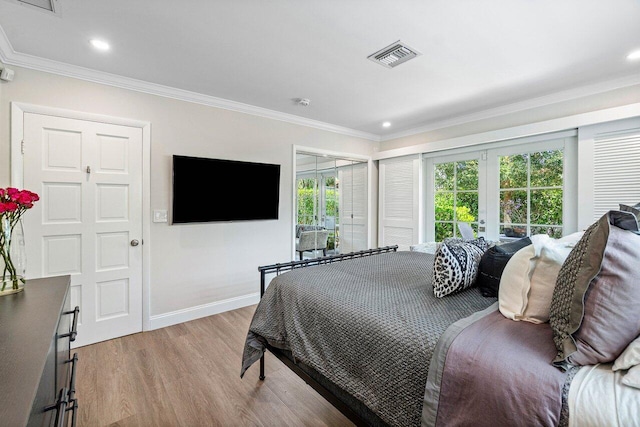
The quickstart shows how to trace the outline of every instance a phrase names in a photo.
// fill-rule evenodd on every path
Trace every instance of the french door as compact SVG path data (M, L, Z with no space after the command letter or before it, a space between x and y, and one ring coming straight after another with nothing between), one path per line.
M470 223L476 236L484 236L491 240L517 238L530 235L544 233L556 238L576 231L576 191L577 169L576 131L568 131L552 136L533 137L523 141L507 141L486 146L486 149L446 155L431 154L424 155L425 223L424 241L440 241L448 237L460 237L458 225L463 222Z

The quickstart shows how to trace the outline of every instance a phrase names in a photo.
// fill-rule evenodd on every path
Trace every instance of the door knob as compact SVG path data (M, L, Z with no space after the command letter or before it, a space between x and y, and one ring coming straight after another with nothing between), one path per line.
M132 239L130 243L131 245L132 246L137 246L139 245L139 241L137 239L133 239L133 241Z

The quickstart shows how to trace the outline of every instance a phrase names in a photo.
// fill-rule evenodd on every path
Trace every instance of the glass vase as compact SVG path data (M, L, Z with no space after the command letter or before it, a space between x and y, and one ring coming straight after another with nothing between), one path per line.
M23 290L25 281L26 263L26 257L24 233L22 222L20 219L12 225L8 218L3 218L0 222L0 272L1 276L0 289L0 296L19 292Z

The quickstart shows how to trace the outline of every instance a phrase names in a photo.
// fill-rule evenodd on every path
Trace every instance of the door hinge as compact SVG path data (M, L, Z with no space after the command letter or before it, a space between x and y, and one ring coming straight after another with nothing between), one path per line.
M21 154L24 154L24 150L25 144L23 139L21 142Z

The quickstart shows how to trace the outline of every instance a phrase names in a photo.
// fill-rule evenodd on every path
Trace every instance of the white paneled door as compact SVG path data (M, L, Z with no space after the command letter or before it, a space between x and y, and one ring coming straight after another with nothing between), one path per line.
M71 304L80 306L79 333L74 346L80 346L142 331L142 128L132 127L30 113L25 113L23 153L24 188L37 192L42 199L23 217L27 247L27 278L71 275Z

